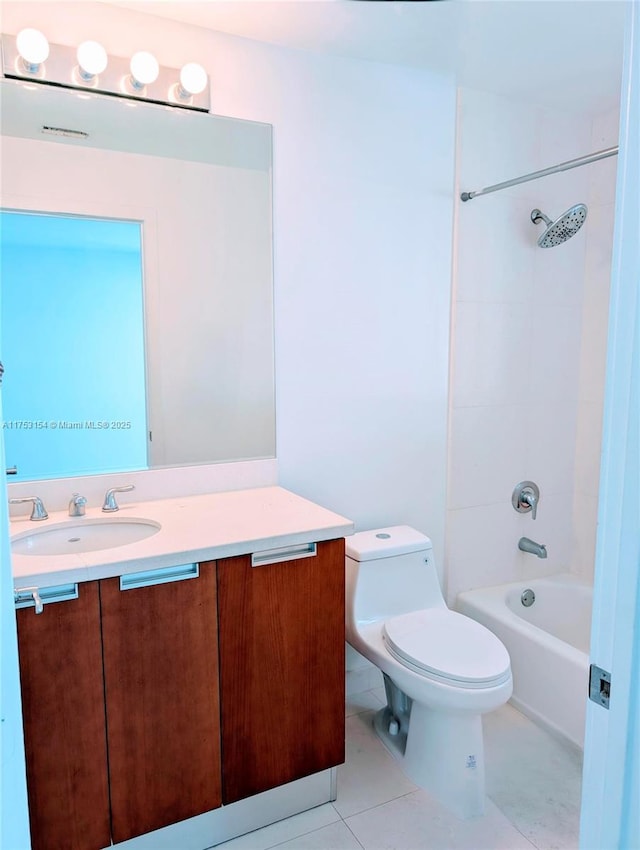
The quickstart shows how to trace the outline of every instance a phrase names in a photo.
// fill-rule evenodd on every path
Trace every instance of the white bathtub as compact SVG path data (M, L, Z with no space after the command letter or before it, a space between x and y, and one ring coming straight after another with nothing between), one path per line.
M501 639L510 654L514 685L511 701L516 707L544 727L583 748L586 705L588 696L589 642L592 604L592 587L584 581L570 574L559 574L553 576L463 592L458 596L457 607L459 611L482 623ZM522 606L521 597L526 588L535 591L535 602L529 607Z

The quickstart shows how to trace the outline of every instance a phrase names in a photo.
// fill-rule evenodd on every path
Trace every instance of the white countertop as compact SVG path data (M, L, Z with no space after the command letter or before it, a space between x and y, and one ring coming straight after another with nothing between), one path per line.
M309 542L315 542L347 536L354 532L353 522L283 488L274 486L261 488L143 502L127 501L129 494L118 494L120 509L116 514L104 514L99 507L86 509L86 519L111 517L148 519L160 523L161 529L154 535L134 543L76 554L51 556L12 554L14 587L35 586L41 587L106 578L144 570L205 561ZM82 522L83 518L69 518L67 511L50 513L48 521L32 522L26 516L10 521L10 536L70 522Z

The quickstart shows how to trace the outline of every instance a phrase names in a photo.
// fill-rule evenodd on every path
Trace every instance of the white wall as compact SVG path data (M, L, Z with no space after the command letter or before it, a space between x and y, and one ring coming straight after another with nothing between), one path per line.
M545 251L535 245L542 228L531 223L530 212L537 207L554 220L570 206L611 192L611 165L597 172L579 168L459 204L457 212L450 425L447 548L448 591L451 602L461 590L573 569L588 574L592 568L595 515L588 520L589 546L583 527L574 533L574 490L587 491L586 478L597 470L599 440L595 423L601 410L606 326L607 262L603 252L610 236L602 225L602 202L591 209L583 230L563 245ZM546 109L467 89L460 91L458 107L458 189L471 191L577 157L607 145L598 144L590 116ZM525 478L536 482L542 491L537 520L515 511L510 501L514 486ZM517 549L521 535L548 545L548 558L544 561ZM579 559L575 554L578 533L585 542ZM576 438L580 434L579 462L576 466Z
M589 165L589 229L587 234L583 299L582 332L576 442L572 556L571 571L593 581L598 506L607 339L615 202L617 156ZM619 121L619 107L595 116L592 124L591 147L594 151L618 145Z
M298 63L296 83L283 66L287 103L275 123L277 429L279 470L284 484L353 518L359 528L398 523L410 523L433 537L442 562L445 479L447 361L451 248L454 105L452 89L426 74L333 59L309 57ZM289 119L293 113L310 129L304 140L306 155L300 158L300 139ZM306 92L304 104L299 102L300 89Z
M432 535L442 564L445 489L448 344L455 98L453 81L424 72L273 47L98 4L7 3L3 5L4 31L15 32L24 24L39 25L53 42L72 44L81 38L99 38L110 52L122 56L142 47L155 51L162 64L178 66L188 59L202 62L211 74L213 112L267 122L274 125L274 191L277 447L280 483L355 520L359 527L404 521Z

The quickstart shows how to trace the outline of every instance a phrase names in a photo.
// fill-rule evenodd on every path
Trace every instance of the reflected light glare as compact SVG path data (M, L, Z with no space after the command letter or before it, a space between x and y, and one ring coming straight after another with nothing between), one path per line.
M38 30L31 28L27 28L20 31L16 38L16 46L19 53L23 60L31 69L35 69L49 57L49 43L43 33Z
M206 88L208 79L206 71L200 64L192 62L184 65L180 72L180 84L185 93L189 96L203 92Z
M130 68L133 80L134 87L140 87L152 83L157 79L159 72L159 65L157 59L150 53L145 51L141 51L133 55L130 64Z
M106 68L108 63L108 59L106 51L102 45L95 41L85 41L77 48L77 58L81 73L84 78L90 78L103 72Z

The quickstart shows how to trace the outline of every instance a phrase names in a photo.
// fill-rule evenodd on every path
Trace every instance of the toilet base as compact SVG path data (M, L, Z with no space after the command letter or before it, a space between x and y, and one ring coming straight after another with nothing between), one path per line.
M414 701L412 702L407 733L403 722L397 735L389 732L390 721L394 721L394 715L388 706L377 713L373 723L376 732L392 755L401 761L404 772L417 785L425 789L459 818L466 819L483 816L485 801L484 754L481 714L436 711Z
M374 729L381 740L394 757L402 760L406 749L407 733L389 707L388 706L375 713L373 721L374 725ZM399 731L394 733L390 731L390 727L393 729L394 722L399 725Z

